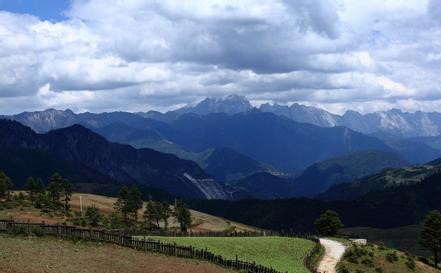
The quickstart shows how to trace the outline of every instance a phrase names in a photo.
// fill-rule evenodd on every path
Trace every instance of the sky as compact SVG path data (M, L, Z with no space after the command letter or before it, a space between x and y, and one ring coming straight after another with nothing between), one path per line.
M221 97L231 94L245 95L255 106L267 102L290 104L295 102L320 107L335 113L343 113L349 109L365 113L396 108L406 111L441 111L441 0L375 0L365 1L341 0L78 0L0 0L0 113L7 114L51 108L68 109L79 112L171 110L207 97Z

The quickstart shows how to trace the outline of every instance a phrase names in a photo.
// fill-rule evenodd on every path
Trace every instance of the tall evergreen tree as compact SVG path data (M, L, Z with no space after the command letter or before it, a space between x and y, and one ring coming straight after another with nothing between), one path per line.
M153 201L148 201L146 205L146 207L143 214L144 222L147 228L153 228L153 226L157 225L158 214L157 207L156 203ZM158 226L157 226L158 228L160 227Z
M162 220L163 220L164 224L164 229L167 230L168 228L168 218L172 215L172 211L169 204L167 202L163 202L159 204L161 207L160 215Z
M128 186L123 186L120 190L118 196L117 202L114 205L114 209L120 213L123 217L126 224L130 223L129 222L129 211L130 213L129 206L129 189L126 187Z
M25 189L27 193L29 201L33 204L35 203L35 201L37 193L37 185L35 180L32 176L28 178L25 187Z
M61 193L63 188L63 179L61 175L57 173L55 173L50 177L50 182L47 188L47 192L51 208L55 210L56 210L62 206L60 202Z
M11 196L11 191L13 184L12 180L7 176L4 172L0 171L0 198L5 198L8 200L10 200Z
M433 252L435 265L437 268L439 261L439 253L441 250L441 213L435 210L429 212L424 220L420 236L420 244L429 250Z
M70 210L70 206L69 203L71 199L71 196L73 191L73 187L71 183L65 178L62 179L61 188L61 193L63 200L63 205L64 211L65 213Z
M129 197L128 204L129 209L128 207L129 212L134 220L137 221L138 217L138 210L142 208L143 204L142 197L141 199L141 194L137 186L136 185L132 185L129 190L128 199Z
M180 225L180 230L183 232L187 232L187 231L190 226L192 222L191 215L191 213L187 206L183 200L179 200L176 205L174 213L174 215L176 219Z
M37 178L35 181L35 189L36 193L35 197L34 206L41 209L49 207L49 199L43 182L41 178Z

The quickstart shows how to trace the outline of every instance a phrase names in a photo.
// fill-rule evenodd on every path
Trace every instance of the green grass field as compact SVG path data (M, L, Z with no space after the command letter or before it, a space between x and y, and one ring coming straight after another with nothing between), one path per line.
M314 247L314 243L308 240L296 238L272 237L159 237L153 236L148 238L165 242L174 243L185 246L192 246L203 249L207 248L210 251L225 258L234 259L237 255L240 260L251 262L255 261L257 263L265 266L272 267L278 271L294 273L308 273L307 269L303 266L303 260L307 253ZM137 237L139 239L144 237Z

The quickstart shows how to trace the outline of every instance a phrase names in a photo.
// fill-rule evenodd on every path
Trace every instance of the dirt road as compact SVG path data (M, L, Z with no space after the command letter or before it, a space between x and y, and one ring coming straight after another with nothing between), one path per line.
M325 249L325 254L321 261L320 262L317 271L321 273L336 273L336 266L342 257L346 249L346 247L341 243L333 240L327 239L320 239L320 243L322 244Z

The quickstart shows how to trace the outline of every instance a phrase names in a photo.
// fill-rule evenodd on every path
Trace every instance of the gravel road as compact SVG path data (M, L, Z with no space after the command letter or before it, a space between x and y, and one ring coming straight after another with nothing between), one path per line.
M342 257L346 249L346 247L341 243L333 240L327 239L320 239L321 246L322 245L325 249L325 254L321 261L320 262L318 267L317 272L324 273L336 273L336 266Z

